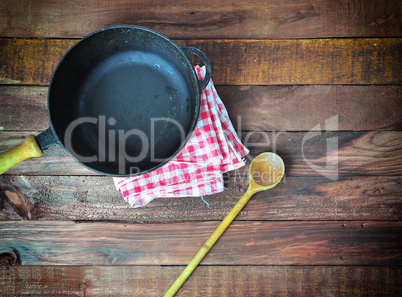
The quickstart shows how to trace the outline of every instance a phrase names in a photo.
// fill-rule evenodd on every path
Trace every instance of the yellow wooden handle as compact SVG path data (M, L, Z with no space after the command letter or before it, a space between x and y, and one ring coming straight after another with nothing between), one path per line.
M224 232L241 210L244 207L255 192L249 188L232 209L205 243L187 266L176 280L165 294L164 297L173 297L187 279L212 247Z
M0 153L0 174L5 172L12 167L21 162L31 157L38 157L42 156L42 151L37 142L34 135L29 135L25 141L21 144L14 148L4 152Z

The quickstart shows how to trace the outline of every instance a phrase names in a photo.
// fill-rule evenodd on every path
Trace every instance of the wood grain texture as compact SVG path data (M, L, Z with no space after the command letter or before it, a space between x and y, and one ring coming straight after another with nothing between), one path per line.
M53 39L49 40L35 39L0 39L0 51L2 54L0 57L0 63L2 67L0 70L0 84L34 84L45 85L49 84L51 76L58 63L68 49L76 43L76 40L59 40Z
M180 199L155 199L144 208L130 209L128 204L116 190L111 177L97 176L16 176L6 175L0 177L0 220L119 220L143 223L222 220L242 195L248 185L248 180L226 175L225 182L226 189L222 193L203 197L209 207L198 197L191 197ZM322 177L287 177L274 189L256 194L235 220L250 220L254 221L269 220L402 220L402 177L397 177L350 177L332 181Z
M402 267L352 266L321 266L317 267L279 266L227 266L223 267L207 266L200 266L190 277L179 291L176 296L201 296L205 297L220 296L368 296L399 296L400 276L402 272ZM31 295L44 296L130 296L157 297L162 296L184 267L146 266L46 266L12 266L10 267L0 267L0 285L5 293L14 296L25 296L28 291Z
M0 245L0 253L16 254L17 262L24 265L47 265L54 264L77 265L186 265L216 228L219 222L210 221L206 222L166 224L140 224L100 222L79 223L70 221L24 221L18 222L6 221L0 223L2 234ZM286 221L282 222L254 222L245 221L232 223L200 265L402 265L402 221L353 221L319 222L315 221L305 222Z
M400 296L402 257L402 110L400 88L402 81L402 2L393 0L367 1L363 0L203 1L140 0L136 1L72 0L67 4L60 1L0 0L0 131L0 151L20 143L27 134L42 131L48 127L46 96L51 76L62 55L81 37L98 29L117 24L133 24L148 27L165 35L181 46L194 46L205 52L212 62L214 81L241 139L251 150L250 158L264 151L275 151L283 157L287 168L285 178L275 189L255 195L176 296ZM106 296L162 296L245 190L247 186L247 166L225 175L226 190L220 194L204 197L210 208L198 197L178 199L156 199L143 208L131 209L115 189L111 178L94 174L75 162L59 147L51 147L43 158L22 163L0 178L0 296Z
M307 131L324 129L323 124L332 117L337 116L337 130L357 131L362 130L402 130L402 103L401 96L402 88L398 85L377 86L325 85L310 85L306 86L227 86L217 87L217 91L225 105L236 130L294 131ZM320 123L323 126L317 127Z
M238 135L250 150L250 155L246 156L250 160L260 153L267 151L277 152L286 162L286 176L323 176L333 179L344 176L354 175L385 176L393 176L402 175L402 131L335 132L330 131L316 132L318 131L297 132L238 131ZM65 150L58 146L52 146L39 158L31 158L10 169L6 174L43 175L95 175L95 173L77 163ZM32 132L6 131L0 134L0 151L11 148L19 144ZM244 178L246 173L241 168L238 173ZM327 123L326 128L331 130L331 125Z
M294 131L321 130L325 128L316 126L337 115L337 131L350 130L356 131L379 130L402 130L402 105L401 94L402 90L401 85L369 86L310 85L303 86L216 86L217 91L225 105L236 130ZM3 131L12 130L36 130L40 131L49 128L49 122L47 108L47 87L29 86L0 86L0 126Z
M284 40L235 40L219 39L197 40L175 40L181 46L192 46L200 49L208 56L212 63L213 73L212 77L216 85L283 85L306 84L400 84L402 80L401 58L402 48L402 38L369 38L346 39L306 39ZM0 70L1 83L45 85L49 84L52 73L61 57L73 44L77 40L45 39L6 39L0 39L0 62L3 66Z
M47 110L47 101L48 87L26 87L4 86L0 86L0 133L6 130L14 130L45 131L49 126L49 118Z
M402 45L402 39L361 39L331 39L277 40L208 40L177 42L181 45L191 44L207 53L213 64L213 79L216 84L239 85L278 85L301 84L381 84L402 83L401 65L394 61L401 61Z
M386 0L371 1L353 0L331 1L327 0L307 1L286 0L278 2L258 0L248 1L213 1L207 0L200 3L192 1L165 1L161 0L145 1L108 1L94 0L82 2L77 0L70 1L68 7L57 1L22 1L2 0L0 14L0 36L55 37L79 37L106 26L124 24L131 24L149 27L173 38L285 38L365 36L401 36L400 21L402 8L400 1Z

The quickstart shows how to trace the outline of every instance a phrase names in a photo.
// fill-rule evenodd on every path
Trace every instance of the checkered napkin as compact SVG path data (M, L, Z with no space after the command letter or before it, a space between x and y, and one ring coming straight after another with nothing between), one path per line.
M212 81L212 79L202 92L201 97L200 115L194 132L186 145L177 157L158 169L144 175L125 178L114 178L115 186L132 208L144 206L155 198L162 197L185 197L210 195L224 190L223 179L223 173L236 169L244 165L244 158L249 152L240 141L232 125L225 107L217 93ZM200 80L205 77L205 67L194 66Z

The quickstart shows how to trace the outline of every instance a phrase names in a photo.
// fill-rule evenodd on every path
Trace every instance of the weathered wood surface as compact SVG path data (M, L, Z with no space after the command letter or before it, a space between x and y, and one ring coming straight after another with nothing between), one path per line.
M317 131L307 132L277 132L255 131L238 131L239 136L243 139L243 143L250 149L250 154L247 158L251 159L261 152L268 151L274 151L281 155L286 164L286 176L323 176L334 179L340 176L356 175L383 176L391 176L402 175L402 131L334 132ZM78 164L65 150L58 146L52 146L39 158L32 158L22 162L9 170L6 174L47 175L94 175L95 173ZM0 151L11 148L21 143L30 132L5 131L0 134ZM244 169L240 169L239 174L244 175Z
M48 37L79 37L106 26L124 24L132 24L148 27L174 38L284 38L366 36L401 36L400 20L402 7L400 1L386 0L371 1L357 0L332 1L328 0L308 1L287 0L278 2L258 0L248 1L216 1L206 0L201 3L193 1L165 1L161 0L123 1L106 1L94 0L82 2L77 0L70 1L68 5L57 1L23 1L1 0L0 13L0 35L5 36Z
M366 131L371 130L402 130L402 89L401 85L369 86L310 85L302 86L217 86L217 91L225 105L236 130L294 131L322 130L326 127L317 127L318 124L323 124L327 120L337 115L337 123L336 130ZM39 131L47 129L49 125L47 109L47 87L31 86L0 86L0 125L2 130L20 130Z
M25 265L46 265L55 264L78 265L186 265L219 224L213 221L189 223L161 224L141 224L125 222L94 222L80 223L69 221L24 221L18 222L6 221L0 222L2 237L0 244L0 253L11 254L16 258L16 262ZM402 221L328 221L320 222L316 221L300 222L289 221L257 222L241 221L232 223L200 265L402 265Z
M305 266L301 267L289 266L199 266L175 296L236 296L240 297L249 296L394 296L400 295L400 277L402 273L402 267L388 266L381 267L375 266L321 266L315 267ZM120 296L161 297L181 272L184 267L180 266L94 266L12 266L10 267L0 267L0 284L4 295L15 296L23 296L27 294L39 296Z
M110 25L131 24L146 26L161 32L182 46L189 45L202 49L212 61L214 82L243 141L251 150L251 157L263 151L275 151L285 158L286 176L282 183L270 191L256 194L179 292L178 296L400 296L402 262L402 186L402 114L400 88L402 81L402 50L401 1L328 0L306 1L203 1L105 1L99 0L60 2L54 1L0 0L0 94L0 151L19 143L29 133L37 133L48 127L46 105L47 85L60 58L81 36ZM0 177L0 266L0 295L13 296L29 295L54 296L73 295L160 296L164 293L238 199L247 187L246 168L225 175L226 190L220 194L204 197L210 208L199 198L157 199L141 209L131 209L116 190L110 177L95 175L76 163L61 148L51 147L44 158L24 162Z
M156 199L143 208L131 209L115 189L112 178L103 176L16 176L6 175L0 177L0 220L115 220L134 221L140 223L221 220L225 217L244 192L248 184L247 179L226 176L226 189L222 193L204 197L209 207L198 197L191 197L179 199ZM375 177L352 177L331 181L324 177L287 177L274 189L256 194L235 220L259 221L265 220L402 220L402 177Z
M202 50L212 62L213 72L212 77L216 85L271 85L316 84L398 84L402 83L402 67L401 69L402 38L363 38L351 39L302 39L280 40L223 40L219 39L193 40L175 40L180 46L193 46ZM74 44L75 40L53 39L14 39L6 38L0 40L0 62L3 66L0 70L1 84L29 84L44 85L49 84L52 73L63 54Z
M337 116L337 130L348 130L353 131L366 130L402 130L402 90L400 85L373 86L343 85L318 85L296 86L227 86L217 87L217 91L224 103L235 127L239 130L292 131L302 131L321 130L325 127L317 127L318 123L322 125L330 118Z

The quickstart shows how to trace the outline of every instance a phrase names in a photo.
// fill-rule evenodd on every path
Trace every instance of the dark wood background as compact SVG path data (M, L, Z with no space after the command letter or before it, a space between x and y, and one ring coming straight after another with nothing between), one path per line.
M58 1L0 0L0 150L11 148L30 134L36 134L48 127L46 96L51 75L60 58L78 39L100 28L120 24L132 24L148 27L165 35L181 45L195 46L205 52L212 62L214 83L239 134L251 151L251 158L264 151L276 151L286 162L286 174L283 182L271 191L256 194L181 289L176 296L400 296L402 277L402 98L401 94L402 72L402 1L393 0L366 1L362 0L206 1L103 1ZM76 163L59 147L52 147L39 159L26 160L0 177L0 296L38 295L160 296L165 292L247 188L246 167L225 175L226 190L220 194L204 197L210 208L199 198L157 199L141 209L130 209L115 189L111 178L94 174ZM327 142L335 139L338 147L328 152ZM309 131L314 136L306 141Z

